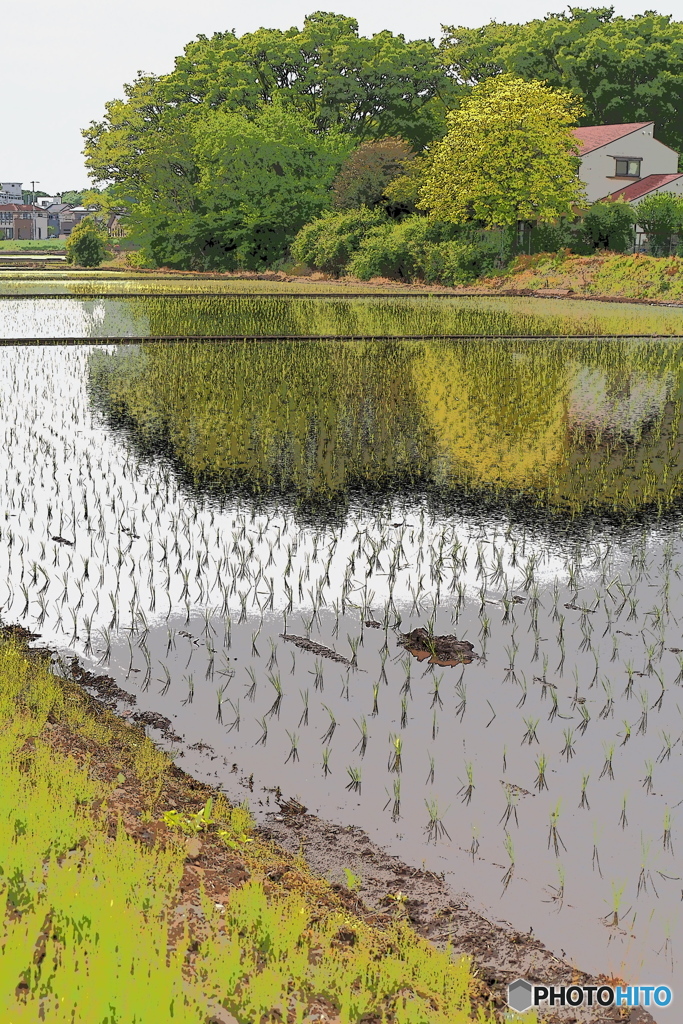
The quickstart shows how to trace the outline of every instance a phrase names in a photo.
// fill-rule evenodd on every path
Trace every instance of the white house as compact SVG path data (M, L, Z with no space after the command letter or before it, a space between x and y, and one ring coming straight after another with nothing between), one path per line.
M0 204L23 204L22 183L12 182L0 182Z
M654 121L636 123L592 126L574 129L573 134L579 143L581 163L579 174L585 186L589 204L601 199L615 199L621 194L630 203L654 192L679 192L682 188L683 175L678 173L678 153L654 138Z

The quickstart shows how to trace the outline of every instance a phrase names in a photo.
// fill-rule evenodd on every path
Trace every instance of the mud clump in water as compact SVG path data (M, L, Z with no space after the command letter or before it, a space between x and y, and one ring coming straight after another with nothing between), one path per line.
M398 643L421 661L429 656L429 663L444 666L468 664L479 657L474 651L472 643L464 640L458 640L454 635L431 635L424 627L418 627L410 632L399 636Z

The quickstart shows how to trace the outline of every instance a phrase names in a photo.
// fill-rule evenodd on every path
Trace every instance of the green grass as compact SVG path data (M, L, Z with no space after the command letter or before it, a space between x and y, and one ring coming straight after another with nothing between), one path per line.
M65 239L44 239L42 240L0 240L0 252L9 253L30 251L45 252L60 251L65 249Z
M41 737L49 717L105 740L108 727L88 716L78 695L11 643L0 646L0 964L0 1019L7 1024L36 1024L40 1020L62 1024L155 1024L159 1021L207 1022L212 1003L221 1002L243 1024L272 1021L277 1010L301 1023L314 997L323 997L347 1024L374 1013L388 1024L464 1024L469 1021L493 1022L493 1015L471 1007L471 970L467 957L453 962L448 950L438 951L399 920L381 932L350 914L315 905L314 884L284 895L269 894L257 872L220 907L201 894L206 929L198 939L186 930L172 941L169 934L186 854L182 829L171 829L166 846L142 847L120 825L113 839L106 834L103 811L111 788L89 776L88 766L57 752ZM229 809L217 834L226 837L232 849L246 840L247 817L239 808L231 829ZM148 753L137 757L139 775L148 780L157 776ZM204 830L214 826L209 808L198 826Z

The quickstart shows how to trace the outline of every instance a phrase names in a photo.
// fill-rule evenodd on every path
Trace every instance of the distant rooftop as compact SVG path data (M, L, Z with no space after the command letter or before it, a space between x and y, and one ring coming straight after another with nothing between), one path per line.
M653 120L645 122L591 126L574 129L572 133L580 145L579 155L583 156L592 151L614 142L629 135L638 130L654 124Z

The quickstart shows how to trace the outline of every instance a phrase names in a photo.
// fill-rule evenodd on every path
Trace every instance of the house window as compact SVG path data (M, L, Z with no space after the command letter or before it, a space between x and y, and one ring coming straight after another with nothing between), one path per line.
M633 177L640 178L641 159L616 158L616 167L615 176L620 177Z

